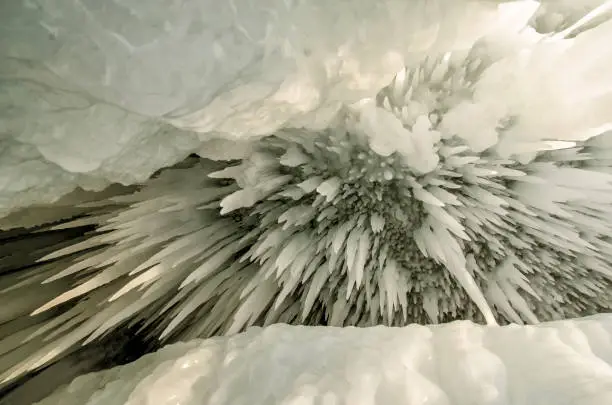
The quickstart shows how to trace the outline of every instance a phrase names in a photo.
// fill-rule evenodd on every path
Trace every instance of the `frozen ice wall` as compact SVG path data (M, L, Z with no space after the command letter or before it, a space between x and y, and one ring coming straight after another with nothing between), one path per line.
M289 405L340 404L363 405L600 405L612 403L612 315L601 315L589 318L532 326L482 327L466 321L431 327L414 325L403 328L350 328L273 326L263 329L255 328L237 336L172 345L126 366L79 378L37 405L240 405L244 404Z
M382 1L272 0L247 1L177 0L158 7L143 1L51 0L3 1L0 24L0 215L31 204L52 202L78 186L97 191L112 182L127 184L142 182L156 170L178 162L190 153L212 149L206 141L217 136L240 137L267 134L286 123L322 128L341 105L375 94L405 64L420 60L423 53L470 47L476 39L499 28L502 16L495 2L462 1L458 2L386 0Z

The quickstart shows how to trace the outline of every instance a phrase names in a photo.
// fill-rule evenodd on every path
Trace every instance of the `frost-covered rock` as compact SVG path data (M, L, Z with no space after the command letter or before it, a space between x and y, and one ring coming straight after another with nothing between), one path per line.
M600 405L612 403L612 315L601 315L588 318L530 326L483 327L465 321L430 327L414 325L401 328L376 327L372 328L293 327L281 325L252 329L236 336L193 341L168 346L129 365L79 377L37 405L240 405L244 404L289 405L304 404L407 405Z

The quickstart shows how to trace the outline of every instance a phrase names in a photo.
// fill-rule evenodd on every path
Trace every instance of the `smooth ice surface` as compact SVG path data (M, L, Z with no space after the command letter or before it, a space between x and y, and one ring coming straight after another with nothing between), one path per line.
M80 377L43 401L39 405L196 405L282 404L291 405L330 404L374 405L600 405L612 403L612 314L603 314L594 317L530 326L484 327L466 321L431 327L413 325L402 328L375 327L370 328L295 327L280 325L253 329L233 337L194 341L168 346L129 365Z
M382 1L182 0L160 3L138 1L35 0L3 2L0 18L0 217L18 207L51 202L78 186L97 191L112 182L131 184L142 182L156 170L178 162L190 153L215 148L206 141L221 135L232 138L267 134L284 125L324 127L340 106L375 94L402 66L420 62L424 55L471 47L477 39L502 29L518 30L525 19L498 8L496 1L478 1L386 0Z

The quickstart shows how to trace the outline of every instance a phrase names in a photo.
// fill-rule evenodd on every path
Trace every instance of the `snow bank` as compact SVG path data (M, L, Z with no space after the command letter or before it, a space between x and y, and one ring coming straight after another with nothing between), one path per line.
M80 377L37 405L194 405L283 404L290 405L329 404L373 405L377 404L412 405L600 405L612 403L612 313L592 317L530 326L484 327L468 322L459 322L429 327L413 325L402 328L373 327L368 328L295 327L280 325L253 329L233 337L194 341L168 346L129 365Z

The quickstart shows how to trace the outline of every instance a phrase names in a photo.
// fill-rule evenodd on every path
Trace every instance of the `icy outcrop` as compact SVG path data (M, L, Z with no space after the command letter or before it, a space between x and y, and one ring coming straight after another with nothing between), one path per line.
M98 191L113 181L125 184L141 183L157 169L181 161L187 154L207 149L206 140L219 135L233 137L266 134L285 124L324 127L340 106L374 94L405 64L420 60L423 51L436 52L469 47L479 38L502 29L517 30L525 23L525 13L509 14L490 1L443 2L433 1L290 1L274 0L248 1L182 0L156 7L139 1L31 1L7 1L0 16L0 215L31 204L52 202L77 187ZM514 2L531 9L534 2Z
M254 328L240 335L172 345L126 366L80 377L37 405L154 405L297 404L414 405L600 405L612 403L612 314L531 326L483 327L465 321L430 327L414 325L402 328L314 328L277 325L262 329Z
M551 319L548 304L565 309L564 298L578 298L601 309L598 300L608 300L606 285L610 268L598 252L609 252L608 176L587 174L580 165L610 173L610 137L591 138L610 129L612 110L612 51L609 45L612 29L607 12L568 34L546 36L525 28L538 4L534 1L482 2L276 0L219 2L210 0L177 1L156 9L147 2L50 1L9 2L0 15L0 217L18 208L68 197L56 204L73 214L70 193L77 185L87 190L103 190L109 183L141 184L157 169L171 165L193 152L215 159L230 159L251 148L245 140L235 151L222 142L260 136L284 127L328 128L341 106L351 105L362 119L356 126L379 156L401 151L415 171L424 174L437 168L440 149L450 169L462 171L471 182L496 187L500 184L481 178L500 175L499 169L478 167L470 173L472 156L460 156L457 148L439 149L440 137L466 144L469 150L524 165L534 162L524 184L500 192L517 197L537 210L523 210L527 226L510 242L529 254L535 273L553 284L537 306ZM534 327L484 329L462 323L429 328L342 330L273 328L232 338L165 349L207 359L206 370L175 359L169 361L188 375L174 379L154 364L150 369L125 368L126 375L100 374L120 381L102 385L95 375L79 380L74 389L88 390L85 380L105 388L91 400L103 403L131 395L130 403L203 401L210 393L211 403L308 403L319 392L332 404L341 393L349 403L421 403L462 404L471 402L491 404L577 403L599 405L610 401L610 317ZM3 329L1 373L10 368L6 382L61 357L84 339L96 338L134 314L153 323L160 312L150 302L161 297L181 301L173 282L200 282L207 270L172 269L161 283L149 283L160 268L152 270L117 292L111 284L133 275L130 261L140 258L118 242L94 258L102 271L96 275L87 261L68 263L73 257L64 257L64 270L89 272L82 284L67 282L72 291L52 283L41 289L40 282L63 267L48 263L12 272L2 282L13 287L2 314L8 321L27 322L29 329L12 327ZM188 199L170 193L163 213L152 202L161 189L154 189L139 207L154 218L150 221L136 210L121 218L145 222L150 228L131 227L112 236L123 242L122 235L152 237L144 244L133 238L134 248L166 246L158 219L197 225L188 215L170 216ZM503 235L506 216L499 198L470 187L471 198L488 207L465 220L491 244L480 223ZM387 114L352 102L375 95L402 67L415 81L415 87L394 79L400 98L408 104ZM598 1L570 2L547 1L543 13L558 12L560 17L534 23L546 32L570 27ZM468 67L483 73L477 83L459 74L448 81L460 87L438 87L434 78L451 55L469 49ZM32 304L54 298L47 307L69 301L81 296L76 317L57 318L41 329L36 318L27 318ZM454 195L414 192L439 218L436 227L467 240L462 224L435 207L453 204ZM532 310L507 282L486 296L512 317L518 308L533 323ZM428 230L419 236L428 246L418 248L439 259L463 257L456 245ZM361 281L368 237L350 237L349 286ZM199 297L161 318L175 327L211 293L204 283ZM500 279L531 291L520 273L509 274L509 266L481 257L489 269L500 270ZM245 190L221 204L225 214L234 204L253 204L244 198L257 184L235 180ZM91 304L130 290L132 306L116 300L105 310ZM246 301L237 323L266 308L258 296L254 305ZM330 200L340 183L324 181L311 188ZM482 308L488 308L469 275L462 279ZM569 170L534 159L551 150L552 161L568 162ZM394 297L407 297L388 276L390 308ZM428 316L437 320L438 310L431 298L423 304ZM125 381L150 373L132 394ZM282 291L283 299L301 279L294 274ZM138 284L150 285L157 295L139 296ZM105 248L104 238L87 240L88 248ZM37 224L31 212L12 224ZM584 201L579 215L567 215L576 200ZM448 260L461 275L469 272L463 262ZM261 374L284 361L291 365L277 373ZM396 174L383 168L374 174L387 180ZM61 212L45 211L44 220L61 219ZM372 231L383 229L380 218L372 219ZM233 322L229 316L210 317L208 321ZM280 262L285 268L292 249L286 249ZM447 297L462 310L467 300ZM579 264L555 265L567 246L563 260ZM48 336L45 328L67 321ZM533 250L553 246L553 254ZM567 284L580 294L565 294ZM296 238L290 247L307 246ZM492 310L482 312L494 324ZM193 255L206 248L197 242ZM229 350L228 345L244 349L240 353ZM404 362L412 353L418 360ZM446 296L451 289L436 289ZM77 394L76 405L86 400Z

